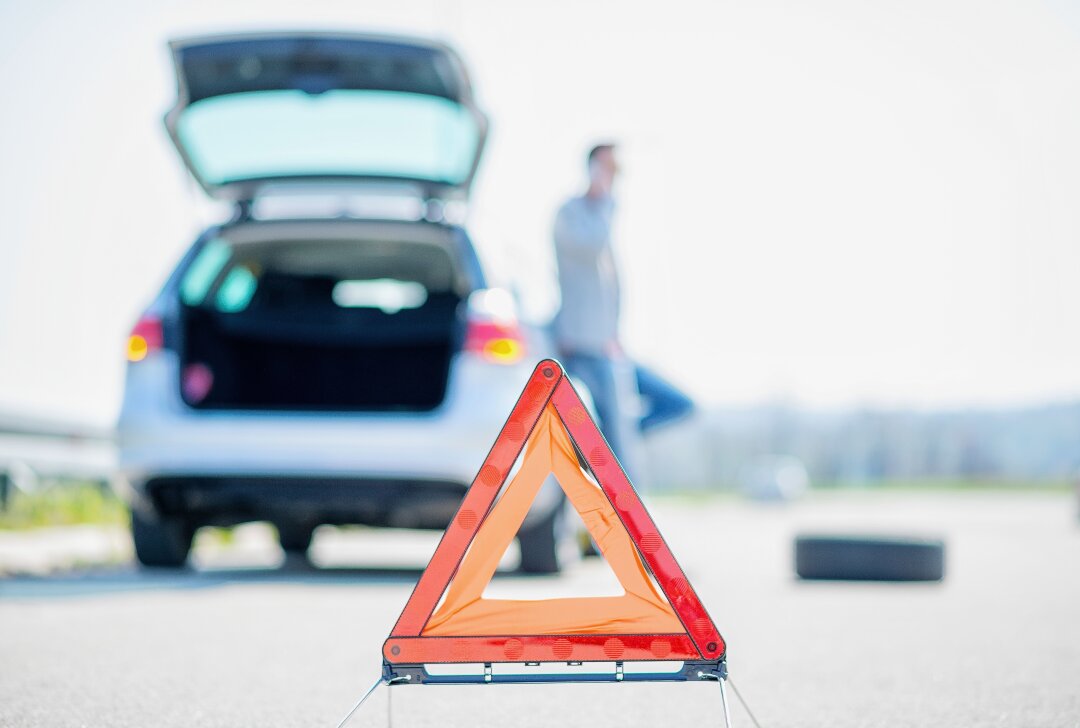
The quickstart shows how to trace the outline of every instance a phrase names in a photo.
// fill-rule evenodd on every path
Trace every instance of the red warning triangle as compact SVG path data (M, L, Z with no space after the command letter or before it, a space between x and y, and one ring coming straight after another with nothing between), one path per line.
M725 656L725 643L559 363L546 359L538 364L382 649L387 666L451 663L626 661L719 661ZM486 599L481 595L549 473L553 472L624 589L623 596L519 600ZM504 485L523 448L526 456L504 490ZM595 484L580 467L577 452L587 459Z

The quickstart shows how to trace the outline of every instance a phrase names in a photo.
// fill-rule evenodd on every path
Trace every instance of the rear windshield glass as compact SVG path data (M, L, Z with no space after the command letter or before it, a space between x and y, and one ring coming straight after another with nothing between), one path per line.
M376 91L334 90L314 95L295 90L276 90L211 97L192 104L179 119L177 133L194 171L207 183L218 185L243 180L303 176L329 176L346 175L411 178L451 184L465 182L471 171L481 132L468 110L447 99L427 95Z
M464 284L450 255L442 246L402 241L338 240L272 241L237 245L219 238L206 244L196 256L180 280L180 298L185 305L232 313L243 312L257 298L272 295L277 305L311 305L311 296L340 309L377 309L390 314L424 306L432 294L458 294ZM268 287L280 289L275 295Z
M198 305L206 298L207 294L231 256L231 250L229 244L221 240L211 240L205 245L192 262L181 280L180 289L181 300L188 305Z

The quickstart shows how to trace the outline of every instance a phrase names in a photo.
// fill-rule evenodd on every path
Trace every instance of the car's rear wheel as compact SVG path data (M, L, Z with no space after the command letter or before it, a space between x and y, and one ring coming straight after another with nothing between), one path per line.
M288 554L305 555L312 543L314 526L302 524L288 523L277 524L279 542L283 550Z
M135 509L132 514L132 535L137 559L143 566L177 568L185 565L191 548L194 529L180 518L144 514Z
M519 532L518 537L521 557L519 570L525 573L538 574L557 574L569 563L573 562L579 555L578 545L567 529L565 504L552 510L550 514L530 527Z
M521 556L519 569L523 572L537 574L554 574L560 571L558 548L558 508L552 514L528 529L524 529L518 534Z

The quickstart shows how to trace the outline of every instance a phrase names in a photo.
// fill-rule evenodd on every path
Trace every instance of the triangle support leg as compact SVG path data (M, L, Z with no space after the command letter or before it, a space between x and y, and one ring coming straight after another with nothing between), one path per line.
M702 680L708 680L715 681L719 684L721 704L725 728L732 728L732 724L726 688L726 684L728 680L728 673L726 661L721 661L718 665L716 670L702 670L697 673L698 678Z
M381 684L388 684L381 675L376 681L364 694L338 724L336 728L343 728L353 716L375 691Z
M722 710L723 710L725 728L732 728L730 713L726 694L725 679L719 679L718 682L720 689Z

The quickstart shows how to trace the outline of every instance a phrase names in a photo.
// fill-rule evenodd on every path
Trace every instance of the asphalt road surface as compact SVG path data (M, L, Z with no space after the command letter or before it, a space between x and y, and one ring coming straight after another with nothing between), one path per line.
M764 726L1080 726L1080 529L1075 500L1061 494L869 494L823 495L786 507L764 507L732 500L654 500L653 515L727 640L734 681ZM0 726L217 727L334 726L380 671L380 647L437 539L433 534L325 530L312 548L317 567L285 562L265 529L253 527L226 546L201 543L191 573L141 572L130 566L0 579ZM711 683L380 688L349 726L386 726L389 707L396 726L721 726L718 686ZM799 583L792 574L792 537L801 530L939 535L947 540L946 580L940 584ZM591 559L559 578L500 577L493 588L501 595L603 593L614 584L602 562ZM732 722L741 727L751 723L736 703Z

